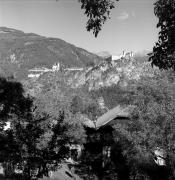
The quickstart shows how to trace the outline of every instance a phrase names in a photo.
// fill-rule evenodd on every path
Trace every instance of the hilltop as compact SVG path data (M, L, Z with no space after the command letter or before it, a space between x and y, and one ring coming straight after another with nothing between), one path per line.
M93 66L87 67L80 69L75 69L71 68L58 71L54 72L48 72L43 74L38 78L32 78L24 82L25 86L28 91L32 96L36 96L38 94L56 87L60 90L65 93L69 89L68 95L75 94L79 96L81 91L83 93L82 98L86 94L90 94L90 96L95 94L94 100L103 102L105 107L106 104L108 108L112 108L119 103L123 103L126 99L125 95L127 95L129 86L133 83L137 83L141 78L151 78L159 74L160 72L158 68L152 68L147 56L141 57L136 57L129 59L123 58L113 61L108 58Z
M127 91L128 85L138 81L143 77L150 78L161 72L156 68L152 68L150 63L148 61L148 56L137 54L134 56L128 56L127 54L118 59L114 59L106 52L100 53L100 57L81 48L79 48L60 39L56 38L48 38L32 33L25 33L21 31L9 28L1 27L0 30L0 58L1 64L0 71L1 75L11 76L12 75L25 86L26 92L31 94L33 96L48 90L57 87L60 91L71 95L72 91L76 94L85 91L81 97L95 92L97 98L101 99L100 102L104 100L104 104L110 101L116 101L107 108L111 108L120 102L115 99L123 99L124 91ZM108 98L109 93L112 96L118 97L112 99Z

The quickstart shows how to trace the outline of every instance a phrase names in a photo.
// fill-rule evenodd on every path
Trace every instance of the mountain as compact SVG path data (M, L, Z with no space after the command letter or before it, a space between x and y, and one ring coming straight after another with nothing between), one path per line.
M62 71L59 71L55 73L51 72L45 73L38 78L39 79L33 79L31 82L35 84L33 87L30 84L31 90L34 86L34 89L38 92L35 88L36 84L41 84L38 86L42 87L46 86L50 88L53 85L51 85L47 83L54 82L59 83L60 85L60 79L64 82L70 87L74 89L81 88L86 88L89 92L91 91L98 90L101 88L106 88L110 87L114 85L118 87L127 88L127 85L132 81L137 81L143 77L153 77L155 74L159 73L159 69L155 68L152 68L151 63L145 60L146 56L142 58L138 59L125 59L125 58L118 60L114 62L106 60L107 61L104 60L99 63L98 64L91 67L87 67L80 70L74 69L66 69Z
M102 51L95 54L105 59L106 58L110 57L112 55L108 52L106 51Z
M110 55L106 52L99 53L98 55L91 53L81 48L79 48L60 39L44 37L33 33L25 33L21 31L9 28L1 27L0 30L0 75L4 75L8 76L12 75L24 85L26 92L37 98L38 93L42 93L56 88L70 96L73 91L80 96L81 92L83 97L94 91L97 92L96 96L102 99L106 97L103 104L111 104L106 107L108 108L112 108L118 103L123 101L125 93L124 93L130 83L137 81L143 77L152 77L160 71L156 68L152 68L147 55L138 54L130 58L124 57L114 61L110 58L105 58ZM60 65L62 67L54 71L53 66L55 63ZM101 89L105 89L105 93L100 94ZM28 78L30 74L31 76L36 75L35 78ZM37 71L42 69L42 73ZM103 98L102 94L106 94ZM38 74L35 74L36 69ZM108 97L111 96L111 99Z
M114 62L105 60L92 67L86 67L81 70L69 69L62 70L64 71L48 72L43 74L38 78L31 78L22 82L27 93L35 97L39 97L40 94L44 94L46 92L54 91L65 94L66 97L71 96L71 98L78 96L85 100L85 102L88 101L88 96L90 96L94 101L98 103L99 107L105 112L107 110L119 105L124 106L127 104L130 104L130 98L132 98L132 94L131 88L133 87L143 78L149 79L158 77L160 72L159 68L152 68L151 63L145 60L145 57L138 59L128 59L123 58L118 60Z
M102 87L109 87L115 85L122 87L126 87L129 83L131 81L137 81L143 77L152 77L156 74L159 73L159 69L155 68L152 68L151 63L147 61L145 61L145 57L142 59L132 59L130 60L126 59L122 59L118 60L114 63L108 62L109 61L104 61L97 65L91 68L87 69L83 71L73 71L75 72L70 71L66 72L65 76L68 80L67 81L72 87L76 88L86 86L90 90L96 90L101 88Z
M15 76L17 79L21 79L26 78L29 70L35 68L51 68L55 63L59 63L62 67L66 68L75 67L84 67L100 62L102 58L81 48L77 47L62 40L57 38L49 38L32 33L25 33L21 31L12 28L0 27L0 57L1 69L0 73L5 71L8 76L11 75Z

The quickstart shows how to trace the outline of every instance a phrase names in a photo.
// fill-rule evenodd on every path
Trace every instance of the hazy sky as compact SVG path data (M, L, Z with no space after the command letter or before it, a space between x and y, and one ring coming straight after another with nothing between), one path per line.
M154 16L153 5L154 0L121 0L116 3L116 8L112 11L111 18L104 26L97 38L94 37L92 33L87 32L85 28L87 19L80 7L78 0L5 0L0 0L0 26L4 26L21 30L25 32L31 32L50 37L57 37L75 45L86 49L92 52L108 51L113 54L118 54L124 50L129 51L134 51L151 50L154 44L157 39L158 33L156 26L158 19Z

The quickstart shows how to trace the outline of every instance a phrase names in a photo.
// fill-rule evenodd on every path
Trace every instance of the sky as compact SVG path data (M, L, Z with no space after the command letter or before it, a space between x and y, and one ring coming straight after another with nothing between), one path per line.
M102 29L97 38L95 38L92 32L87 32L85 27L86 27L87 18L84 14L84 11L80 7L78 0L0 0L0 26L3 26L20 30L28 33L32 32L43 36L59 38L77 46L93 52L107 51L112 54L116 55L121 53L123 50L136 52L151 51L158 38L158 30L156 27L158 20L154 14L154 8L153 4L155 0L121 0L116 3L116 8L111 11L111 19L104 24Z

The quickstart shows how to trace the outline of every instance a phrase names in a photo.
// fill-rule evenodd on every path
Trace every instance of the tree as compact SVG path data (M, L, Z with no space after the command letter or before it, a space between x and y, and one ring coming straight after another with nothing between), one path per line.
M174 175L174 155L175 133L174 128L175 120L175 88L174 84L169 83L165 77L162 80L161 78L155 79L144 79L137 85L133 88L134 96L133 100L133 104L135 108L133 112L131 121L126 124L117 124L115 127L117 133L121 135L121 137L129 142L130 146L126 147L123 152L130 159L133 165L133 159L141 164L149 164L147 167L152 167L154 163L150 163L153 162L153 155L156 147L163 149L167 153L166 164L166 170L170 170L169 177ZM160 174L156 175L160 178ZM161 173L164 171L158 171ZM161 178L163 179L163 174ZM168 177L164 177L165 179Z
M156 16L157 16L159 20L157 26L160 30L158 40L153 48L153 52L150 55L149 61L151 61L153 65L157 66L161 69L171 69L175 70L175 35L174 37L175 31L175 1L173 0L157 0L157 1L154 5L154 12ZM85 10L85 15L87 15L88 19L86 27L87 30L90 31L92 30L96 38L98 34L102 27L102 26L110 16L111 9L115 8L115 1L119 1L117 0L78 0L81 4L81 8Z
M105 87L101 87L100 89L90 92L93 94L94 94L99 97L103 97L104 98L105 106L110 109L111 109L117 106L118 104L123 105L128 104L130 100L131 96L131 94L129 94L129 90L128 89L126 90L121 88L120 86L116 85L111 85L113 86Z
M102 23L103 25L109 17L110 18L110 16L109 16L111 11L115 6L115 1L119 1L117 0L79 0L79 1L81 4L81 9L83 9L85 10L84 14L89 18L87 22L86 29L89 31L93 30L92 31L96 38L98 34L102 27Z
M14 165L22 161L23 157L25 153L25 148L23 148L25 144L24 142L30 142L27 140L34 141L31 143L35 143L34 138L32 137L39 136L37 125L35 128L33 123L32 127L31 125L32 123L29 124L32 120L31 105L32 107L32 99L29 98L24 96L24 91L22 86L20 82L16 82L12 79L8 80L4 78L0 78L0 82L1 97L0 100L1 107L0 114L0 122L1 126L0 129L0 138L2 143L3 141L3 146L1 146L0 150L1 158L1 162L11 167L11 172L7 172L9 175L9 173L13 173ZM7 130L4 129L4 125L8 122L12 123L11 124L11 128ZM31 131L29 136L29 131L30 131L33 126L35 130L34 132ZM24 134L24 127L25 125L27 132L26 130ZM23 141L19 138L22 137ZM32 147L31 145L30 148Z
M153 65L157 66L161 69L171 69L175 70L175 35L174 37L175 31L175 1L173 0L157 0L157 1L154 5L154 12L156 16L157 16L159 20L157 26L160 30L158 40L153 48L153 53L150 54L149 62L150 61L151 61ZM111 9L115 8L115 1L119 1L117 0L78 0L81 4L81 8L85 10L85 15L87 15L88 19L86 27L87 30L90 31L92 30L96 38L98 34L102 27L102 26L110 16Z
M175 35L174 37L175 31L175 1L173 0L157 0L157 1L154 5L154 12L156 16L157 16L159 20L157 26L160 30L158 40L153 48L153 52L150 55L149 61L151 61L152 65L158 66L161 69L171 69L175 70ZM102 26L110 16L111 9L115 8L115 1L119 1L117 0L78 0L81 4L81 8L85 10L85 15L87 15L88 19L86 27L87 30L90 31L92 30L96 38L97 36L100 31L102 27Z
M0 81L0 91L1 95L0 102L1 106L0 117L0 142L3 144L0 148L1 161L7 166L11 168L11 172L7 171L8 176L13 173L15 166L21 166L24 174L29 180L32 176L32 171L39 169L39 173L42 177L43 174L47 175L48 171L47 164L52 165L56 162L58 163L69 154L69 151L67 145L71 143L82 143L85 139L85 135L80 115L79 113L73 114L70 110L70 99L61 92L58 86L38 94L38 99L26 95L21 84L17 82L8 80L2 78ZM5 123L10 121L11 125L10 129L6 130L4 128Z
M158 0L154 5L154 11L159 20L158 21L157 28L161 28L160 29L158 40L153 48L153 52L150 57L149 60L153 63L151 64L157 66L161 69L171 69L175 70L175 35L174 37L175 31L175 1L173 0Z
M44 135L40 142L40 146L44 149L51 149L48 151L52 152L52 159L56 160L58 162L62 159L68 155L68 151L65 150L67 146L73 143L74 144L80 144L80 145L85 141L85 137L86 137L83 125L83 120L82 122L83 116L78 112L72 111L72 106L71 101L72 101L70 91L64 87L60 87L60 83L57 84L55 80L54 82L53 80L54 86L50 86L53 88L45 89L40 93L35 101L36 110L35 111L37 116L43 117L43 119L46 115L48 117L45 121L41 122L43 129L45 130ZM56 157L55 159L53 158Z

